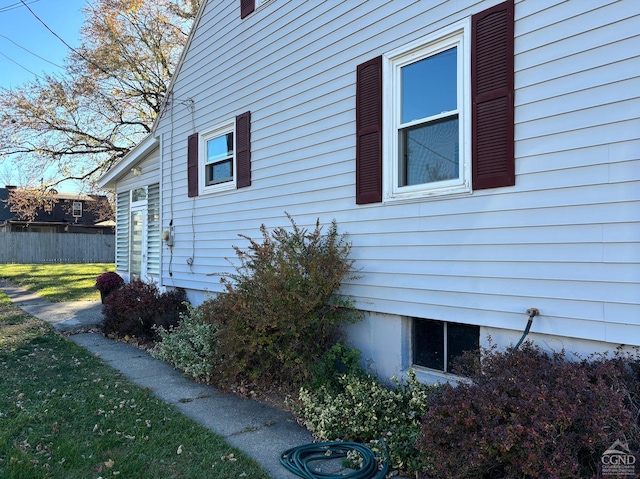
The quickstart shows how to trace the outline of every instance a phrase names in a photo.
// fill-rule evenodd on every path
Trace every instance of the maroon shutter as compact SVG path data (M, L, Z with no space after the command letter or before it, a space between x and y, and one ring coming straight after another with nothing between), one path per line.
M188 197L193 197L198 196L198 133L194 133L188 137L187 154L187 173L188 193Z
M251 160L250 137L251 117L250 112L246 112L236 117L236 150L237 188L247 187L251 185Z
M255 0L240 0L240 18L242 19L249 15L250 14L255 10Z
M472 176L474 189L483 189L515 185L514 144L514 1L510 0L472 16L471 65L472 110Z
M356 91L356 204L363 204L382 202L382 57L378 57L357 66Z

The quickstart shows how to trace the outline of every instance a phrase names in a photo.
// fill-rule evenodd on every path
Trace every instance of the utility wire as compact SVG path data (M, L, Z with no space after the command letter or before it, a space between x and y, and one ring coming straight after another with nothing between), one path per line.
M0 34L0 37L4 38L23 50L26 51L36 57L50 64L59 68L65 68L49 60L20 45L7 36Z
M18 66L23 69L40 79L44 79L41 76L30 70L16 61L4 54L5 53L0 52L0 55L4 57Z
M0 8L0 13L2 13L19 8L20 8L24 5L20 2L18 2L13 4L5 6ZM34 3L38 1L40 0L32 0L32 1L28 3Z
M66 46L70 50L77 54L81 58L89 64L90 64L107 76L115 80L122 86L124 86L121 78L113 73L108 71L98 64L89 58L83 55L81 52L70 45L50 28L43 20L39 18L27 4L24 0L19 0L43 26L48 30Z
M61 37L50 28L28 5L24 0L19 0L25 8L26 7L33 16L50 32L64 44L68 48L73 51L79 54L78 52Z

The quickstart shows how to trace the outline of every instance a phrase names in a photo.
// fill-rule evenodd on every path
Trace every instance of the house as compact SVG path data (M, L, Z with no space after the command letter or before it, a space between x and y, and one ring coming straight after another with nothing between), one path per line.
M416 367L423 379L448 378L451 362L461 351L491 341L501 347L519 342L532 318L528 337L547 349L588 352L640 345L640 44L640 1L483 0L304 2L281 0L203 1L164 107L149 136L101 181L118 194L116 269L122 274L151 278L165 288L183 287L196 304L222 289L213 273L231 272L232 246L247 246L238 233L258 237L260 226L287 226L286 211L302 226L335 221L353 244L352 256L363 277L343 286L366 317L348 329L348 337L382 378Z
M91 195L53 192L52 196L34 211L35 217L27 218L20 214L12 211L12 206L9 202L11 192L18 189L14 186L8 186L0 189L0 231L5 232L69 233L102 234L114 234L115 222L104 217L111 209L107 197L103 195Z

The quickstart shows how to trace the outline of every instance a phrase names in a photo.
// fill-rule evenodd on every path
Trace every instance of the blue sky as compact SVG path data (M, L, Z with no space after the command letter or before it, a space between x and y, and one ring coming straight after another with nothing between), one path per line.
M20 0L0 0L0 87L15 88L35 79L44 73L53 74L61 70L56 65L62 66L68 53L68 47L52 33L50 29L72 47L79 47L80 29L84 21L84 14L79 10L92 0L24 0L33 13L26 8ZM21 186L19 168L13 158L0 163L0 187L4 187L5 183ZM82 185L66 181L61 187L61 191L74 192L81 190ZM41 22L33 14L40 18Z
M43 73L53 73L59 70L54 64L62 65L69 49L57 38L18 0L0 0L0 86L6 88L17 87ZM87 0L24 0L34 13L52 30L74 48L79 45L80 29L84 20L84 14L79 10L87 4Z

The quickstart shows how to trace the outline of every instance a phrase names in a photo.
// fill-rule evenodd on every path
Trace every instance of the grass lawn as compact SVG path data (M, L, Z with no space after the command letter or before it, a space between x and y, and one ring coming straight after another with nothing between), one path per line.
M100 296L98 291L94 288L96 277L106 271L114 271L114 263L89 263L81 264L0 264L0 278L8 280L40 295L49 301L58 302L88 300L98 300Z
M87 351L53 331L50 327L16 308L4 293L0 292L0 478L104 478L120 476L126 478L269 478L257 464L229 446L223 439L179 413L176 409L153 397L150 392L135 385ZM98 268L86 274L87 278L105 270L105 265L84 265ZM56 281L64 283L63 276L58 275Z

